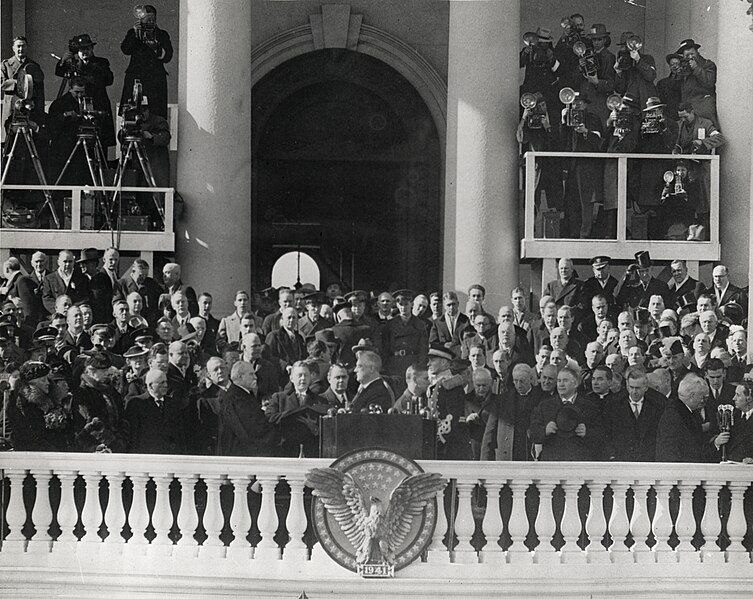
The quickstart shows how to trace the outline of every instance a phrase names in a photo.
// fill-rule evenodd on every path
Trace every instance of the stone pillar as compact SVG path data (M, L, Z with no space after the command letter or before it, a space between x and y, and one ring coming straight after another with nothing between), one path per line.
M495 313L499 306L509 301L510 291L518 282L519 240L517 225L518 201L517 180L518 172L515 133L518 116L518 67L520 3L516 0L505 2L466 1L450 3L448 67L448 116L445 199L444 288L465 292L472 283L483 283L487 290L486 308Z
M745 15L748 3L732 2L720 2L718 22L717 85L717 105L722 132L727 140L727 145L721 149L720 170L720 238L722 245L722 262L730 268L732 283L743 287L747 285L751 250L750 241L750 228L742 225L751 221L751 148L753 144L753 128L750 117L750 99L753 95L753 73L749 67L753 59L753 34L748 28L751 18Z
M250 66L251 38L251 3L228 0L180 0L179 127L177 159L177 190L185 200L185 216L176 226L176 255L183 268L183 279L199 292L206 290L214 293L216 315L232 311L232 291L250 288L251 172L251 91Z

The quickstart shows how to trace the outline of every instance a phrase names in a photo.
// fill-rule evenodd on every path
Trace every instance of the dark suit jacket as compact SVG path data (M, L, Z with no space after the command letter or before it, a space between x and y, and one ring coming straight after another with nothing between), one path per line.
M535 357L542 345L549 343L550 332L542 320L538 320L533 322L528 334L528 340Z
M580 413L581 421L586 427L586 434L583 438L572 434L559 432L546 436L546 425L551 421L557 422L557 415L564 402L557 396L542 400L534 410L531 419L530 431L534 443L542 443L543 447L540 459L549 461L554 460L579 461L599 459L603 446L603 425L597 407L578 393L574 402L574 406Z
M165 454L179 454L185 452L185 438L180 413L175 409L175 405L167 399L164 403L162 409L158 407L155 400L147 393L130 397L126 407L125 415L130 427L130 435L128 449L130 453Z
M657 433L656 460L667 462L715 462L716 453L702 431L701 420L697 413L692 413L678 398L672 398L668 404L659 422Z
M47 317L47 314L42 301L42 282L37 277L35 272L32 273L19 279L16 284L17 294L20 299L27 323L31 326L35 326L38 322Z
M90 282L91 302L94 323L106 323L110 321L113 313L112 302L115 299L125 299L122 288L117 278L114 285L106 272L101 268L92 278Z
M679 302L683 295L692 292L697 300L697 298L707 290L703 284L691 277L689 277L678 289L674 279L670 279L667 284L670 293L671 303L666 305L667 308L675 309L679 307Z
M271 362L261 357L254 363L254 367L257 378L257 395L261 401L280 391L280 378L278 368Z
M68 285L66 285L57 270L47 275L42 283L42 300L44 307L50 315L55 313L55 302L56 298L64 294L69 296L73 304L85 301L90 302L90 295L89 280L77 267L73 273Z
M300 445L303 445L305 457L319 457L319 444L318 435L313 434L306 426L297 421L297 417L287 418L291 412L305 406L315 407L320 409L328 407L326 400L312 392L311 388L307 390L305 404L301 404L295 391L292 387L288 390L273 394L266 412L266 416L271 424L277 425L281 438L280 446L277 454L284 457L295 457L299 455Z
M429 333L429 343L435 343L450 344L450 348L458 355L465 330L472 329L471 324L468 318L464 313L459 313L453 334L451 335L444 316L434 321Z
M637 421L634 416L627 393L621 393L606 405L603 414L606 436L606 444L604 458L619 461L629 461L650 462L655 461L656 449L656 437L659 420L663 411L663 406L656 401L655 397L647 393L644 398L641 410Z
M578 328L579 332L587 342L595 341L598 335L598 326L593 312L591 312L579 323ZM607 318L614 325L616 325L616 316L612 314L608 313Z
M744 290L731 284L729 284L719 303L719 308L733 301L741 305L746 313L748 300L747 295ZM708 291L715 294L715 289L713 287Z
M146 277L145 281L139 286L128 273L119 280L123 295L126 296L131 292L136 291L142 296L143 302L142 314L149 322L153 327L159 316L159 305L160 289L158 284L152 277Z
M726 459L734 461L741 461L745 458L749 458L753 457L753 417L747 420L742 416L738 410L735 414L735 423L732 428L730 440L727 444L726 455Z
M277 443L277 436L276 431L263 412L259 400L252 394L234 384L233 383L224 394L220 403L217 454L233 456L273 456Z
M559 279L548 282L544 291L544 295L548 295L552 296L553 300L558 306L567 305L575 307L579 305L581 291L582 281L573 275L564 287Z
M369 405L374 404L380 405L385 413L395 404L395 396L388 384L384 379L380 378L373 381L364 389L358 392L355 396L352 403L352 411L357 414L363 409L368 409Z
M220 321L211 315L205 320L206 324L206 331L202 340L201 348L211 356L218 356L217 345L217 337Z
M341 408L345 407L339 400L334 393L330 386L321 396L321 397L326 400L330 407ZM346 390L345 395L348 400L352 400L349 393Z
M584 310L590 310L592 298L598 295L604 295L611 310L616 304L615 292L618 282L614 276L610 274L607 279L607 283L603 288L598 280L593 276L584 281L580 289L580 302Z
M296 361L301 360L306 358L307 354L304 340L299 333L295 332L292 339L285 330L281 328L269 333L266 338L265 343L269 350L271 356L283 362L287 365L291 365Z
M345 320L335 325L332 329L334 336L340 341L339 358L340 362L349 367L355 366L355 356L351 348L356 345L362 339L371 338L372 331L372 327L364 324L360 325L351 320ZM371 341L375 344L377 343L372 337Z
M651 295L659 295L663 298L665 306L672 306L672 296L666 283L651 276L645 290L641 284L632 288L624 284L618 292L617 299L618 307L622 309L627 306L631 308L641 307L648 308Z

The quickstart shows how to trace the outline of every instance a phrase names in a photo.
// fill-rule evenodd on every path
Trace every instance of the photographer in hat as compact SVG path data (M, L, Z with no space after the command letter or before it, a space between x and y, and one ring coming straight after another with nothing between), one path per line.
M549 110L549 120L553 123L557 123L557 110L560 105L556 94L558 90L555 84L561 71L561 63L555 58L553 46L553 38L550 29L540 27L534 32L528 32L523 37L524 46L520 53L520 67L525 69L524 79L520 89L521 93L541 93Z
M604 24L596 23L591 26L586 35L593 47L593 54L596 66L596 75L588 75L581 70L580 91L586 93L591 99L593 103L593 111L601 118L602 126L606 124L609 113L606 103L608 96L614 92L616 75L614 70L615 58L614 54L608 50L611 43L610 33Z
M648 98L657 95L655 83L657 72L653 56L642 52L643 44L642 39L629 30L621 34L615 67L615 91L622 95L628 93L637 100L639 107L644 106Z
M689 38L682 41L675 54L682 56L679 74L681 82L681 102L691 102L696 110L698 115L710 120L718 127L719 121L716 106L716 89L717 67L714 62L703 57L698 51L701 45L696 43L693 39Z
M115 131L111 104L107 90L108 86L112 85L114 78L109 62L106 58L95 56L94 51L95 43L88 34L84 33L76 36L69 41L69 51L65 53L56 66L55 72L56 76L69 78L76 77L83 79L85 86L85 97L92 98L94 110L103 113L98 115L99 135L102 145L106 153L108 146L115 146Z
M677 120L678 107L681 101L682 87L682 79L680 75L682 64L683 56L674 52L666 55L665 59L670 71L668 76L656 82L656 86L659 99L667 105L666 112L667 118L673 121Z

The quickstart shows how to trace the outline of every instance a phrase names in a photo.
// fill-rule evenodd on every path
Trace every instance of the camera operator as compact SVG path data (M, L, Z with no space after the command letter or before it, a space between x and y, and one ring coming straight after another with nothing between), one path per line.
M151 166L156 183L158 187L168 187L170 180L170 171L168 147L171 137L169 122L163 117L153 113L150 109L148 98L144 96L142 100L140 128L144 147ZM141 171L137 171L140 178L139 185L146 185Z
M681 101L681 94L682 80L680 76L681 65L683 57L679 54L671 53L666 56L665 60L669 66L670 72L668 76L658 81L656 85L659 97L666 106L665 114L670 121L676 121L678 118L678 107Z
M605 152L610 153L632 153L637 149L640 133L640 106L634 97L627 93L622 97L620 105L612 110L607 120L607 130L605 134ZM597 229L605 231L604 236L608 239L616 237L617 197L617 164L615 160L608 160L604 166L604 184L603 227L596 227Z
M621 34L615 67L616 76L615 83L615 91L622 95L628 93L639 102L639 106L644 106L649 97L657 96L657 91L654 83L657 74L654 57L641 52L643 45L642 40L632 32L626 31Z
M56 65L55 74L60 77L69 78L76 77L83 79L85 86L85 97L92 97L94 110L104 112L98 120L100 140L105 151L110 146L115 146L115 131L111 103L106 89L114 82L114 76L108 60L94 55L94 42L88 34L82 34L76 36L69 41L69 49Z
M11 98L15 87L15 81L27 74L31 75L33 80L33 107L30 114L30 119L41 127L44 123L45 112L44 74L39 64L28 57L27 52L28 47L26 37L18 36L13 39L12 49L13 56L2 61L0 65L0 83L4 98ZM4 128L6 119L11 115L5 111L5 101L2 115Z
M563 237L588 238L591 233L594 205L597 201L602 179L602 166L598 159L590 159L568 158L565 163L562 175L565 182L565 216ZM602 127L599 118L589 110L590 99L584 94L575 91L575 98L570 106L563 110L562 118L563 128L563 139L562 150L570 152L600 152L602 143ZM577 110L578 117L574 120L567 115Z
M48 126L50 137L50 172L51 180L55 181L76 144L78 128L81 122L81 105L86 95L86 81L81 77L74 76L70 78L69 91L51 103L49 111ZM63 185L77 185L91 182L84 152L75 152L61 183Z
M550 29L538 28L536 33L529 32L524 35L524 47L520 52L519 65L526 70L521 88L521 94L528 92L534 94L538 93L542 94L549 111L549 120L552 124L557 122L558 103L557 94L559 90L558 84L558 74L561 69L561 64L555 58L553 46L553 40Z
M557 144L559 137L558 130L552 126L547 102L540 91L534 94L524 93L521 99L521 104L528 99L532 104L535 99L536 105L532 107L525 106L516 134L517 141L522 145L522 153L529 151L557 151ZM562 207L561 166L559 157L547 157L536 160L537 181L535 193L535 203L537 211L541 203L541 192L545 192L548 208L560 211Z
M593 24L586 36L592 45L596 71L595 75L590 75L581 70L580 91L586 94L593 101L593 110L599 117L604 126L609 115L609 111L606 106L607 97L614 91L615 81L615 73L614 69L615 57L608 49L611 44L611 37L604 24Z
M697 50L702 46L691 39L687 39L682 41L676 53L683 56L680 69L681 89L681 101L692 103L698 116L711 120L716 126L719 122L716 106L716 89L717 67L714 62L703 57Z
M157 10L153 5L138 5L133 9L137 20L133 28L129 30L121 44L121 52L131 57L126 72L120 106L126 104L132 96L133 86L136 79L141 81L143 93L150 99L150 111L154 114L167 118L167 72L164 65L172 60L173 50L169 34L156 25Z
M561 65L558 71L560 75L560 87L571 87L576 90L579 89L582 78L580 74L578 56L574 53L573 48L574 44L584 36L585 19L582 14L576 13L562 19L561 24L563 32L554 49L554 56Z
M649 154L670 154L677 138L678 127L676 122L666 115L667 105L658 97L653 97L648 99L646 106L642 111L642 119L638 152ZM639 184L637 202L642 211L654 216L661 203L662 190L664 185L663 174L671 163L661 160L642 160L640 163ZM649 239L663 239L669 225L663 218L649 218L648 223L648 233Z

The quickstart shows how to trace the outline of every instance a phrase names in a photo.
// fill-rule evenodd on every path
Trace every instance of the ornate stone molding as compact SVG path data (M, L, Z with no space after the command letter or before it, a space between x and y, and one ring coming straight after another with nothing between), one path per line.
M321 15L312 15L308 24L302 25L277 34L254 48L251 53L251 85L255 85L262 77L281 64L297 56L323 48L340 47L367 54L384 62L396 70L412 84L426 104L435 122L444 149L447 121L447 84L433 66L411 46L393 35L376 27L363 24L360 15L351 15L348 6L334 5L323 5Z

